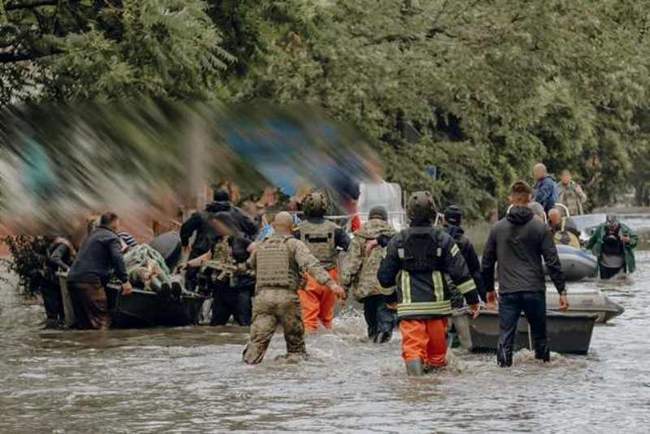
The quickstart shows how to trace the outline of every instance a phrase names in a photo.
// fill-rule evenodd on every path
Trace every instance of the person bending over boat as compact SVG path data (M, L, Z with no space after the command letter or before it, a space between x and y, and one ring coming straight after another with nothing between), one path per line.
M188 262L187 266L191 268L200 268L207 289L211 292L213 297L211 325L225 325L232 316L237 324L244 326L251 325L252 299L255 283L254 275L246 268L246 262L250 256L249 249L251 241L241 236L235 221L229 213L220 212L209 217L208 222L220 240L213 246L212 250Z
M108 305L105 287L113 275L122 283L122 295L129 295L132 291L132 287L129 281L121 250L122 246L117 232L119 225L119 217L115 214L109 211L100 217L99 226L93 230L83 243L75 260L70 269L67 280L77 322L77 328L86 329L108 329L112 320L108 311Z
M570 217L565 217L560 209L554 208L548 212L548 224L553 236L555 243L558 244L567 245L579 249L580 247L580 232L574 222Z
M611 215L606 217L606 222L598 226L592 235L586 246L587 249L591 249L593 253L598 259L598 265L601 279L610 279L622 271L626 273L633 273L635 270L635 261L634 250L638 243L638 236L627 226L621 223L616 216Z
M513 184L509 198L512 206L506 217L500 220L491 230L485 247L482 261L483 273L483 281L486 287L488 304L496 303L495 282L495 266L498 261L500 335L497 350L497 361L499 366L508 367L512 365L513 345L522 309L531 328L536 359L547 361L551 360L547 340L546 319L545 273L542 264L543 257L552 279L560 296L560 310L569 309L565 287L565 279L562 272L557 250L550 232L546 225L534 217L533 212L528 206L532 196L532 190L523 180Z
M360 228L351 242L342 264L341 283L346 289L351 288L355 299L364 305L364 316L367 326L368 338L374 343L384 343L390 340L396 324L396 315L388 297L394 292L394 288L383 289L377 279L377 271L381 261L385 254L385 248L395 232L393 228L388 221L388 215L385 207L374 207L370 211L368 216L369 220Z
M309 273L319 284L326 285L337 297L345 298L345 292L321 265L319 260L311 253L305 244L292 235L293 219L288 212L279 212L273 221L274 233L256 247L249 260L249 265L256 273L256 293L253 309L253 318L250 334L250 339L243 353L243 361L248 364L257 364L262 362L272 337L278 325L282 325L288 356L303 358L307 356L304 339L304 327L301 315L300 300L297 293L303 273Z

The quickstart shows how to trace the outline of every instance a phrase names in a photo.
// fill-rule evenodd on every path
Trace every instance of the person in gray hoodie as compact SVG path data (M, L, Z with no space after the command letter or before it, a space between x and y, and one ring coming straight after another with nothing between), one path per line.
M487 294L488 305L496 302L495 283L495 266L498 262L500 335L497 351L498 366L507 367L512 365L513 344L520 315L523 310L530 325L537 359L549 362L550 356L547 340L546 323L545 275L542 263L543 258L552 280L560 296L560 310L568 309L565 282L555 244L549 228L542 222L535 218L532 210L527 206L532 197L532 189L524 182L520 181L513 184L509 198L512 205L506 217L499 221L491 230L484 250L482 262L482 275Z

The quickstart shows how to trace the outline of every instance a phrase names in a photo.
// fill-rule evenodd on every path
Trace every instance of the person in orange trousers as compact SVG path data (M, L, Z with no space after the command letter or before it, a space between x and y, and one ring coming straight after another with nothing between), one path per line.
M446 366L447 338L447 318L435 318L437 319L419 320L404 320L400 321L399 326L402 337L402 356L406 364L411 363L415 361L422 360L426 368L440 368Z
M331 329L334 316L334 312L336 304L338 298L328 286L319 284L311 275L305 274L306 283L304 289L298 292L302 308L303 321L306 332L313 332L318 330L321 323L327 329ZM328 271L333 280L337 282L337 269L335 268Z
M391 238L386 248L386 255L380 265L377 275L378 282L385 288L396 288L394 294L389 298L389 302L395 301L402 340L402 354L408 375L417 376L446 365L447 338L446 340L447 318L452 314L451 297L451 289L446 277L447 275L467 302L475 318L479 312L479 296L464 259L454 240L442 229L434 227L433 223L436 213L431 193L422 191L412 194L408 201L407 210L410 226Z
M331 277L336 281L338 276L336 265L340 250L347 250L350 243L350 239L344 230L334 223L324 218L328 203L327 195L318 191L313 191L303 199L302 208L305 219L294 229L294 235L306 244L312 254L320 261L320 265L327 270ZM299 293L301 303L304 326L307 332L317 331L321 323L326 329L331 329L337 297L327 286L319 285L310 275L305 275L306 284Z

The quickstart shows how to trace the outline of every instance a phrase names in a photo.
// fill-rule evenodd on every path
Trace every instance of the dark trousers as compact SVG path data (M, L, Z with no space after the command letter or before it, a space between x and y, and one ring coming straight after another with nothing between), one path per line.
M63 324L65 318L61 290L59 283L53 280L49 280L41 289L41 292L48 322L48 327Z
M499 307L500 334L497 351L497 361L499 366L507 367L512 365L513 346L517 331L517 326L522 310L529 324L536 358L545 361L549 361L549 354L546 325L546 298L544 292L518 292L500 294Z
M364 307L364 315L367 325L368 337L373 341L377 343L382 343L387 342L391 339L393 330L396 325L396 313L388 308L386 304L386 297L380 294L367 297L362 300Z
M622 271L624 267L615 268L605 267L601 265L599 267L600 277L601 279L606 280L612 278Z
M252 310L252 303L251 299L253 287L235 288L231 288L221 288L213 290L213 297L211 325L225 325L229 320L232 315L236 323L242 326L248 326L251 324Z
M76 320L76 328L83 329L96 329L101 330L108 329L111 324L111 319L108 308L108 303L105 290L100 283L71 283L69 288Z

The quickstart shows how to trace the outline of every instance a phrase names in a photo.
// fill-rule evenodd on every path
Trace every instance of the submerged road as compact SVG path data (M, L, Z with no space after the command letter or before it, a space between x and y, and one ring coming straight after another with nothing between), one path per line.
M626 308L626 312L609 324L595 328L589 356L558 356L547 366L535 362L528 351L518 352L513 370L498 369L492 355L474 355L455 349L452 365L442 373L420 379L406 378L401 361L398 339L382 347L363 342L364 328L360 314L351 311L336 320L336 331L308 337L309 361L295 365L274 358L285 351L282 336L275 336L265 362L257 368L241 364L241 353L248 331L234 327L218 328L202 327L102 332L42 331L37 324L42 320L41 306L26 305L9 284L0 282L0 432L220 432L230 430L246 431L347 432L465 432L469 431L602 432L648 432L650 409L650 252L639 252L638 271L631 282L585 282L577 285L596 285L605 289L608 295Z

